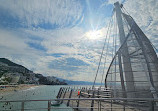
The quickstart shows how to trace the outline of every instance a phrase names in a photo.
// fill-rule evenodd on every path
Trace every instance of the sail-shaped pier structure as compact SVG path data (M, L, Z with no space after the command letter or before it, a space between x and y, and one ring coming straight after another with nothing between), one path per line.
M134 20L130 15L123 12L121 8L124 7L118 2L117 1L114 5L114 10L115 12L118 29L120 45L119 49L116 51L114 56L108 69L105 79L105 87L112 87L112 88L114 92L114 97L135 98L157 98L158 86L158 59L156 53L152 44L145 34L143 32L139 27ZM122 96L118 95L121 94Z

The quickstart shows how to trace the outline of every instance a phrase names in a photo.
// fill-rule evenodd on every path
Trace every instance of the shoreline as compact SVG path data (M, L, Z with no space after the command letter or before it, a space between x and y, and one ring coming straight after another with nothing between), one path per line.
M16 87L12 87L0 88L0 96L6 95L13 92L24 90L29 89L29 88L38 86L40 85L30 84L22 84L18 85L14 86Z

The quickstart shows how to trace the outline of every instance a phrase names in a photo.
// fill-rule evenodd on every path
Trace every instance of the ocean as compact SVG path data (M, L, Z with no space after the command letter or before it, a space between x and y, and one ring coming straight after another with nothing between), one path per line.
M3 95L3 98L0 100L9 100L7 101L12 100L42 100L51 99L55 99L61 86L58 85L54 86L48 86L44 85L42 86L38 86L29 88L29 89L17 91L9 93L10 94ZM30 111L49 111L45 109L38 109L41 108L47 108L48 106L48 102L46 101L35 101L31 102L25 102L24 107L24 108L28 108L35 109ZM16 102L4 103L5 102L1 103L0 101L0 111L6 110L10 110L21 111L19 110L14 110L16 109L20 109L21 107L21 102L17 103L19 102L14 103ZM69 107L69 109L51 109L51 111L73 111L73 109ZM59 105L61 106L51 106L51 108L62 108L67 106L64 104Z

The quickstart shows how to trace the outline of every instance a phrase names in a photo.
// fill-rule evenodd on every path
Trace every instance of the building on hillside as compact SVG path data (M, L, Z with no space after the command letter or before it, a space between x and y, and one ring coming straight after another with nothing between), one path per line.
M57 78L53 76L48 76L46 77L48 81L52 82L56 82L57 80Z
M38 80L40 79L36 77L35 78L35 73L27 73L26 81L30 84L39 84Z

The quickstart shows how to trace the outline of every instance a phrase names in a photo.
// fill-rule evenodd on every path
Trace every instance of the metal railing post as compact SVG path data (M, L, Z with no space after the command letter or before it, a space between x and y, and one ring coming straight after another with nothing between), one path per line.
M70 99L71 97L73 89L71 89L69 97ZM68 99L67 106L69 106L69 104L70 100L69 101Z
M113 101L111 99L111 111L112 111L112 103Z
M100 101L100 111L101 111L101 99Z
M100 106L99 108L100 103L99 105L99 103L100 101L98 99L98 111L99 111Z
M51 111L51 102L52 101L48 100L48 111Z
M154 101L150 101L150 111L154 111Z
M123 101L123 111L125 111L125 101Z
M91 105L91 111L93 111L94 104L94 100L92 100ZM95 91L93 89L93 93L92 98L94 98Z
M21 111L24 111L24 101L22 101L21 106Z

